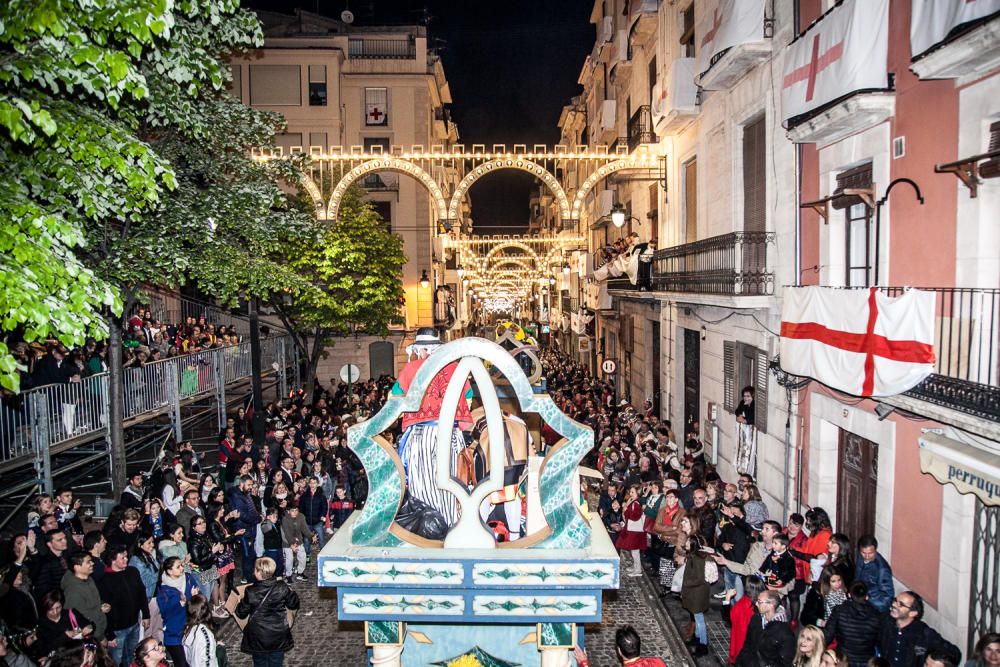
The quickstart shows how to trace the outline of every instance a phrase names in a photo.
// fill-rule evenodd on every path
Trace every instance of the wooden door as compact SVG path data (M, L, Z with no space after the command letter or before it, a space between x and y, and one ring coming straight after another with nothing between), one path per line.
M684 328L684 430L673 428L677 438L683 438L694 422L700 420L699 406L700 398L700 332Z
M837 525L838 531L847 534L855 541L862 535L874 535L878 469L878 444L841 429L839 433L839 464Z

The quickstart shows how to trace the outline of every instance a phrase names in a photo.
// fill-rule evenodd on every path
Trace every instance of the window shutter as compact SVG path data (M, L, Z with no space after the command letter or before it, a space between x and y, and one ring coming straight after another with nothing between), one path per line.
M767 433L767 428L768 391L769 371L767 353L758 349L756 360L756 376L754 384L755 428L761 433Z
M732 341L724 341L724 350L723 371L724 375L723 382L724 393L723 400L725 410L731 413L735 413L736 403L736 342Z
M301 67L297 65L253 65L249 65L250 82L250 97L251 105L274 106L294 106L301 105Z
M872 166L870 162L860 166L849 169L837 175L837 187L833 194L832 204L834 209L842 210L863 202L859 196L838 196L846 189L864 189L872 187Z
M744 232L766 232L766 198L765 125L763 117L743 127L743 180Z
M979 175L983 178L995 178L1000 177L1000 157L994 157L980 164L979 169ZM990 124L990 137L987 152L994 152L1000 150L1000 121Z

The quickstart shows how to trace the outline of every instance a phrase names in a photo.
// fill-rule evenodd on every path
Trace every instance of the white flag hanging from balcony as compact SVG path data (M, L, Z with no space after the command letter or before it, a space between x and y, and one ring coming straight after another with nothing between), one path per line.
M960 25L984 18L1000 11L1000 0L912 0L911 11L910 33L912 58L916 58L937 44L943 41L952 30Z
M813 110L856 91L869 90L883 90L888 88L887 58L888 38L889 0L846 0L813 25L787 47L782 84L782 117L785 121Z
M695 39L697 44L695 70L696 78L700 78L711 66L714 57L724 51L737 45L764 40L765 0L719 0L718 5L712 10L705 13L702 20L696 27Z
M891 396L910 390L933 372L935 360L933 345L935 314L935 293L910 288L897 298L889 297L876 288L863 290L816 287L791 287L784 290L780 346L781 368L789 373L814 378L831 387L856 396Z

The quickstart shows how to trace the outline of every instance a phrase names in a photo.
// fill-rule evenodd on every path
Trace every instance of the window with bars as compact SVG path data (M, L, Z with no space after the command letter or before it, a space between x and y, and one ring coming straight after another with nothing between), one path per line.
M742 398L742 389L747 386L754 387L754 425L758 432L767 433L768 379L768 358L766 352L750 345L736 341L724 341L723 370L724 374L723 391L723 404L726 411L734 413Z
M742 146L743 170L743 227L745 232L766 232L766 143L765 120L763 116L744 126Z
M837 175L837 185L832 202L833 208L845 211L845 285L851 287L869 287L872 275L872 250L873 242L872 209L857 195L836 196L850 189L870 189L872 185L872 164L868 163L845 171Z
M365 126L387 126L389 110L388 105L388 88L365 88Z

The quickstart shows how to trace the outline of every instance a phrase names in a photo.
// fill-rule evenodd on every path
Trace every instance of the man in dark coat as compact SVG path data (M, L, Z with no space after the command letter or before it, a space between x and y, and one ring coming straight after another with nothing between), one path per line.
M868 592L866 584L862 581L855 581L850 587L848 600L834 609L824 628L825 639L828 644L836 638L838 647L846 656L851 667L865 667L870 658L874 657L881 630L881 614L868 600Z
M756 604L758 612L751 617L743 646L736 660L737 667L784 667L793 663L796 650L796 638L788 622L775 620L781 595L775 590L765 589L758 594Z
M881 656L890 662L893 667L921 667L924 663L926 656L935 651L942 650L951 656L955 665L961 662L961 652L959 648L942 638L939 633L922 621L924 608L921 596L911 590L898 594L891 603L890 618L884 619L879 644Z
M40 556L36 550L31 556L31 578L33 582L33 592L37 600L41 600L44 595L50 591L59 588L63 576L68 569L68 562L67 557L68 542L65 532L59 529L52 529L45 533L46 554Z

